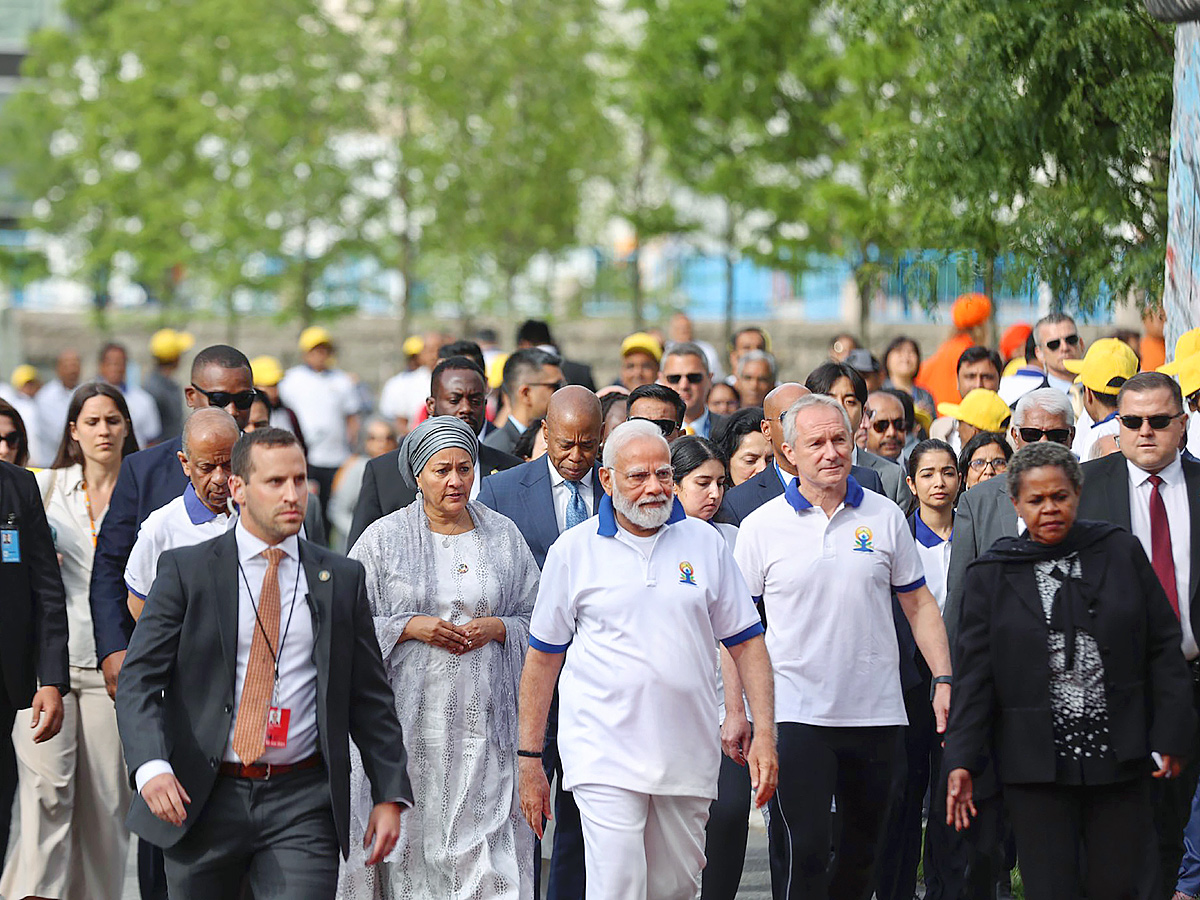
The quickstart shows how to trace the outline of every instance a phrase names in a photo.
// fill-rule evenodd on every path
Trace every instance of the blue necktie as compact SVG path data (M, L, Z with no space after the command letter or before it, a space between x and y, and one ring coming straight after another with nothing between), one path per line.
M566 480L566 484L571 493L571 497L566 508L565 523L565 528L569 529L585 521L588 517L587 508L581 496L579 482Z

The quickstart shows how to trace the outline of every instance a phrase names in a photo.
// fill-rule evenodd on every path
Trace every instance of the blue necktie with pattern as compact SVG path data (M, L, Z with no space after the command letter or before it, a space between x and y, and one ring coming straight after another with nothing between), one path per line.
M565 528L569 529L585 521L588 517L588 511L580 493L580 482L567 480L566 484L571 493L571 497L566 508L565 523Z

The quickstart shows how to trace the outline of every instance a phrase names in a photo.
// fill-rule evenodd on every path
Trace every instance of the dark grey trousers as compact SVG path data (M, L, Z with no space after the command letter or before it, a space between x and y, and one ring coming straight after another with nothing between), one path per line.
M164 851L170 900L209 900L238 897L244 878L255 900L331 900L335 897L339 862L339 848L330 804L328 776L324 767L280 775L264 781L219 776L197 822L177 845Z

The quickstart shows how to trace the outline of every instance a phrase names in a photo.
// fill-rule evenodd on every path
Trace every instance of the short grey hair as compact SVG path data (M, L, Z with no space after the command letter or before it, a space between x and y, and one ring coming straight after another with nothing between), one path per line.
M198 433L202 434L225 428L232 430L233 440L230 447L240 438L241 431L235 419L224 408L216 407L203 407L193 411L185 421L181 437L181 449L185 457L191 461L191 441L195 439Z
M1058 415L1064 420L1066 427L1074 427L1075 421L1074 411L1067 395L1058 389L1051 387L1045 387L1028 392L1019 399L1011 418L1011 425L1016 428L1023 424L1029 411L1035 407L1050 415Z
M796 425L798 414L806 409L822 407L835 411L839 414L849 436L853 439L852 428L848 413L840 402L831 396L822 394L808 394L798 399L784 414L782 418L784 437L785 443L794 448L797 444L797 432Z
M677 342L669 345L664 354L663 361L665 362L666 357L675 356L693 356L698 358L707 373L711 376L711 367L707 356L704 350L697 344L693 342Z
M603 451L603 467L611 470L615 469L616 461L627 445L638 439L653 439L659 441L669 455L670 450L669 445L658 426L648 420L632 419L625 422L615 428L605 441Z
M1073 318L1066 314L1059 312L1053 312L1044 316L1036 322L1033 328L1033 334L1035 339L1035 343L1039 346L1044 346L1040 336L1040 331L1043 326L1059 324L1068 322L1078 327Z
M1052 442L1038 442L1027 445L1015 453L1008 463L1007 472L1007 487L1010 497L1014 500L1018 500L1020 496L1022 477L1029 470L1044 467L1059 467L1078 492L1082 487L1084 479L1081 465L1073 453L1065 446Z
M737 376L740 377L744 374L744 369L748 363L758 361L766 361L769 366L771 376L773 380L777 378L777 363L774 355L766 351L760 350L752 350L743 354L739 359L737 369Z

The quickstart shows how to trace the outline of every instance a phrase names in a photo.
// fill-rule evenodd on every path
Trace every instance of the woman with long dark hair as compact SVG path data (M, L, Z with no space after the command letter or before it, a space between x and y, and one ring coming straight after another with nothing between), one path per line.
M11 897L99 898L121 896L128 842L124 819L130 797L114 708L98 668L89 601L89 589L95 544L124 456L139 449L123 393L108 384L94 382L81 385L71 398L63 434L53 466L36 474L43 502L55 541L67 602L70 692L64 696L63 730L51 740L35 745L25 718L19 716L11 735L18 762L20 833L0 882L0 895Z
M0 398L0 460L24 467L28 462L30 453L27 429L19 412L8 402Z

